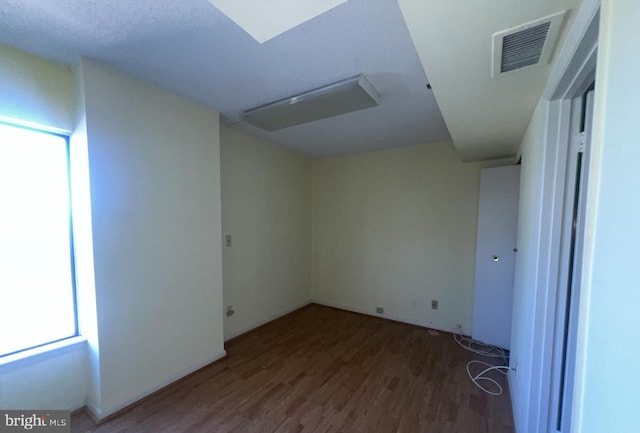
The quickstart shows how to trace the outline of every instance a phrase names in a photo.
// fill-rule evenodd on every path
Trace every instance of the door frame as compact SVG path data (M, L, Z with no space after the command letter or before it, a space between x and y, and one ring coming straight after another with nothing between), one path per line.
M531 354L531 364L536 373L532 375L528 393L528 407L521 424L525 429L520 433L550 433L554 414L551 409L555 344L557 300L562 267L567 265L562 253L563 233L563 215L567 198L566 190L568 162L571 137L570 130L573 99L583 94L596 77L596 66L600 12L600 0L584 0L562 50L559 54L542 97L549 101L546 117L546 128L542 185L542 208L540 214L540 234L537 261L538 292L534 314L534 336L533 347L540 348ZM580 394L583 363L579 356L581 348L577 346L575 369L572 379L574 384L573 396ZM574 397L570 415L574 421L579 411L578 401ZM577 312L580 321L584 305L582 300ZM584 166L585 173L590 171L590 166ZM578 331L580 335L582 325L578 324Z

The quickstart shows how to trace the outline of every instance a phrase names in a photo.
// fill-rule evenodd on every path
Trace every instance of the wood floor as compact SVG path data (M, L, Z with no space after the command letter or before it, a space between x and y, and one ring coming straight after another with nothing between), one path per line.
M496 397L485 394L471 383L465 369L466 362L475 356L457 346L450 334L430 335L426 329L315 305L310 305L226 344L227 357L184 379L113 419L96 427L84 412L72 416L72 432L197 432L276 433L385 432L445 433L514 433L508 393Z

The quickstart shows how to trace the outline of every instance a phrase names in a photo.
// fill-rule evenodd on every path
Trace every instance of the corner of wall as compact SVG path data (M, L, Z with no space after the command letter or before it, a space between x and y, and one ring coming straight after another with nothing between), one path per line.
M232 245L223 249L224 304L233 306L234 314L224 318L225 339L229 339L308 304L311 299L311 161L309 157L271 142L253 137L241 131L221 126L222 223L224 236L231 236Z
M74 239L76 254L76 268L78 308L78 318L80 334L87 338L87 404L93 407L100 407L100 358L97 322L96 296L95 292L93 230L92 226L89 155L83 60L81 59L72 69L74 89L74 128L70 138L70 156L71 186L73 198L72 203Z

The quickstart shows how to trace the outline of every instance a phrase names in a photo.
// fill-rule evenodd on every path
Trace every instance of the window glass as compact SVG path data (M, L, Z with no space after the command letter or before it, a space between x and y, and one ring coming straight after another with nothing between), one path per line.
M0 123L0 356L30 348L76 335L76 325L70 204L68 158L68 141L66 137Z

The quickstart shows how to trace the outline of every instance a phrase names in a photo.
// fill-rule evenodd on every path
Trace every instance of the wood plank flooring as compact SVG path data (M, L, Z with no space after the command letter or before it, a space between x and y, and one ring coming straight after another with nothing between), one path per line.
M191 375L111 420L96 426L84 412L73 415L71 422L72 432L113 433L117 432L318 433L400 432L413 433L514 433L508 392L496 397L485 394L473 385L466 375L465 364L475 356L457 346L450 334L430 335L426 329L316 305L310 305L228 343L226 358ZM500 379L506 390L505 378Z

